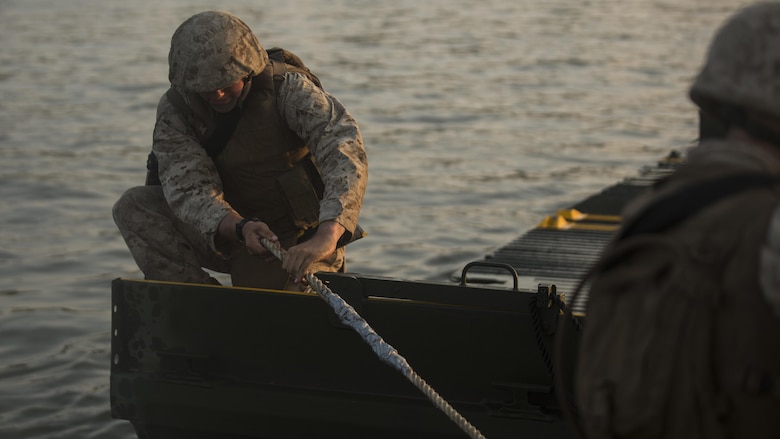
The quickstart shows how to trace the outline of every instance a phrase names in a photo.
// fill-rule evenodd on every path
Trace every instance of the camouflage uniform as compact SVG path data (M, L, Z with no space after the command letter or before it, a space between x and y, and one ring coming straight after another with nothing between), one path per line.
M270 264L248 255L242 244L231 244L218 237L218 224L228 213L241 214L226 200L222 179L214 162L201 144L203 127L194 127L165 94L160 100L154 134L153 150L159 161L160 187L139 187L128 190L114 206L114 218L140 268L148 279L193 282L214 282L201 267L231 273L234 284L282 289L288 277L278 262ZM305 141L320 171L324 185L324 194L319 205L319 221L336 221L349 232L355 230L367 180L367 162L361 134L355 120L337 99L316 86L301 74L288 72L276 96L276 103L282 119L296 135ZM195 93L223 88L243 78L261 73L268 62L266 53L256 38L237 17L221 12L206 12L190 18L174 33L169 59L171 84L187 100ZM314 266L313 271L336 271L344 269L344 248L339 248L331 257ZM295 244L296 236L273 229L285 249ZM276 187L255 187L251 191L275 191Z
M715 36L710 46L705 64L691 87L690 98L703 110L726 124L746 125L745 115L733 112L747 111L763 117L758 130L769 135L777 151L773 154L744 142L717 142L712 145L705 143L691 152L689 161L732 163L758 172L780 175L780 84L780 2L766 2L747 7L728 20ZM761 291L776 314L780 317L780 206L777 206L767 231L766 241L761 250L759 273Z

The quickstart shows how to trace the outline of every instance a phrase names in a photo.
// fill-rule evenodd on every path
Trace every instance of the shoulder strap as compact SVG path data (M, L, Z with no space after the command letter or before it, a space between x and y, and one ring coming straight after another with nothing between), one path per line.
M634 235L661 231L691 216L702 209L719 201L749 189L759 187L767 187L780 182L780 177L766 174L750 173L741 173L726 176L721 178L697 183L672 193L644 207L640 213L635 216L633 221L624 225L617 237L618 240Z
M289 71L300 73L308 78L320 88L323 88L320 80L303 62L298 56L288 50L279 47L275 47L267 50L269 61L273 66L273 76L275 85L277 89L283 80L286 72Z
M284 80L285 75L287 71L287 64L282 61L277 60L273 58L269 58L269 62L272 67L272 75L274 86L274 92L278 94L282 83Z

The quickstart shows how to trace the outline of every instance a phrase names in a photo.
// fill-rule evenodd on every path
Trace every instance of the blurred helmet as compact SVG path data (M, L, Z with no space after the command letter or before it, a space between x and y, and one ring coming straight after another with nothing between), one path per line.
M229 13L218 11L208 11L194 15L181 24L172 36L169 57L169 80L172 85L190 91L198 93L214 91L231 85L246 77L259 74L265 67L268 61L267 54L250 28L239 18Z
M780 119L780 2L768 2L753 5L743 9L730 18L716 34L710 46L704 66L691 87L690 98L704 111L717 115L721 107L734 107L762 113Z

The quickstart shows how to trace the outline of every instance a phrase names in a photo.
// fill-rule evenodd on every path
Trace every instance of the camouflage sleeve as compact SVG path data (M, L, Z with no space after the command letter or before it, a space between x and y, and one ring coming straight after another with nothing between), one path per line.
M170 102L164 94L158 105L156 123L153 135L153 150L159 162L159 175L165 197L175 216L196 228L216 251L214 240L220 222L225 215L235 211L224 199L221 182L215 165L199 142L195 133L186 122L185 117Z
M368 174L367 159L362 137L357 123L340 101L315 85L307 78L300 74L288 72L279 93L278 102L282 115L292 130L296 132L308 145L322 176L325 188L320 207L320 222L334 220L351 232L355 230L367 183Z

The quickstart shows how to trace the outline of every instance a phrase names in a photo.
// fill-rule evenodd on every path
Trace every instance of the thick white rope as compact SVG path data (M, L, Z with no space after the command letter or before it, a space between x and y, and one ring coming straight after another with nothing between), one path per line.
M359 314L344 300L337 294L332 291L318 278L312 273L306 273L306 279L313 290L334 310L340 321L357 332L381 360L399 371L442 411L466 433L473 439L486 439L468 420L461 415L416 373L404 358L399 354L397 350L383 340ZM285 251L267 239L261 239L262 244L279 259L283 260Z

